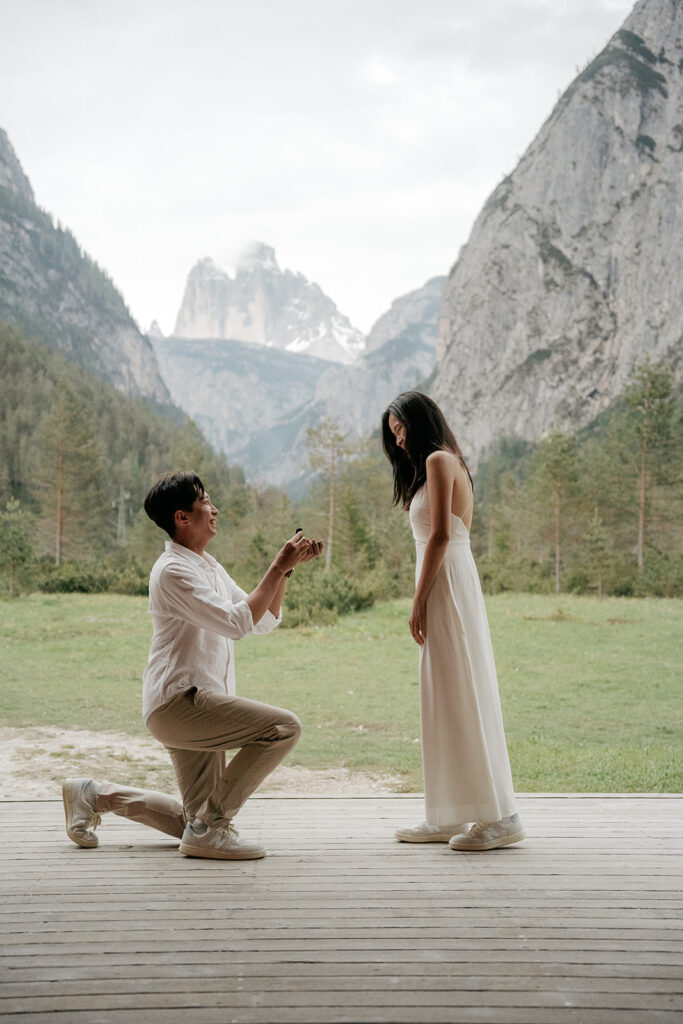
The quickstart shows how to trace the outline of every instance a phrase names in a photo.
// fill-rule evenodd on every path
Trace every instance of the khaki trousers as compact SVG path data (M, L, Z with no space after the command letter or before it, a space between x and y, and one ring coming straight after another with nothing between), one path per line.
M153 712L147 722L150 733L168 749L175 770L181 801L167 795L106 782L100 784L96 806L98 813L110 811L155 828L167 834L181 838L186 821L199 819L210 827L226 827L248 798L296 744L301 732L301 723L294 714L284 709L243 698L224 696L194 686ZM225 751L237 748L238 752L226 766Z

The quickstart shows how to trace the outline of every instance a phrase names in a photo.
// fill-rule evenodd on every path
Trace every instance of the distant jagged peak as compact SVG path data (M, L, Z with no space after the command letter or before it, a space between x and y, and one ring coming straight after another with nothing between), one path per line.
M309 355L335 362L352 363L364 348L364 337L337 308L332 299L301 273L280 269L274 248L257 240L242 250L233 276L209 257L199 260L190 272L173 333L174 337L200 340L217 339L245 342Z
M212 258L207 256L199 259L197 261L190 271L189 277L205 280L230 278L228 271L218 265Z
M247 275L259 270L278 274L282 272L277 262L275 248L259 241L255 241L250 243L240 251L235 267L235 277ZM190 273L192 277L207 280L218 280L233 279L230 271L218 263L211 257L206 256L197 260Z
M164 335L157 320L155 318L151 323L149 328L147 332L147 337L151 339L159 340L164 339Z
M280 272L274 248L260 241L250 242L242 251L237 262L237 274L253 272L258 269L276 273Z
M0 186L5 188L22 196L31 202L35 202L34 194L28 178L23 171L21 164L10 142L6 132L0 127Z

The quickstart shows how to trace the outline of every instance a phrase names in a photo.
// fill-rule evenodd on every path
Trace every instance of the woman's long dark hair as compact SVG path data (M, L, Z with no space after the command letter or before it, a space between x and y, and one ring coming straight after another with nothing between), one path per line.
M460 461L472 482L471 475L460 448L438 405L425 394L415 391L409 391L401 394L389 404L382 416L382 438L384 451L392 466L394 482L393 503L408 509L414 496L426 481L426 460L434 451L445 450L452 452ZM389 426L389 415L393 415L406 429L405 450L398 446L394 435Z

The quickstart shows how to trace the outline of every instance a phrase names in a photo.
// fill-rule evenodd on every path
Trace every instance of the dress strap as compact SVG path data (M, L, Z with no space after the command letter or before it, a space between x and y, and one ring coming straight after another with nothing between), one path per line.
M463 521L473 503L473 489L472 484L468 476L468 480L470 484L470 496L467 504L464 510L457 516Z

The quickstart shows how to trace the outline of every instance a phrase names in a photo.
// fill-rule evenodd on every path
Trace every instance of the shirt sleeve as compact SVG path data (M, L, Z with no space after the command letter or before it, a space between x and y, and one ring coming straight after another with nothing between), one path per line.
M281 609L277 617L267 609L261 619L253 625L252 633L264 635L271 632L282 622L282 613ZM225 572L231 589L233 600L239 602L247 599L247 593Z
M254 626L250 608L245 599L228 600L217 593L201 573L175 564L164 566L159 581L161 603L165 612L178 617L191 624L232 639L240 639L254 631Z

